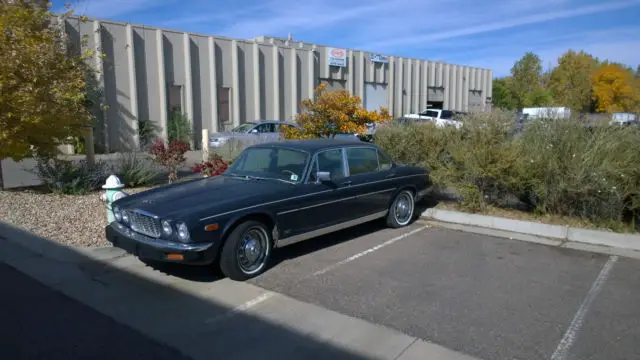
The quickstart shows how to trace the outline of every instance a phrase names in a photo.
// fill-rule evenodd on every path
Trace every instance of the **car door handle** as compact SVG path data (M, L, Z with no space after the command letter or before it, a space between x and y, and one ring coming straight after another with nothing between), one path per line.
M351 185L352 183L352 181L346 181L342 183L342 185L347 186Z
M394 172L388 174L387 173L386 178L391 178L395 176L397 174Z

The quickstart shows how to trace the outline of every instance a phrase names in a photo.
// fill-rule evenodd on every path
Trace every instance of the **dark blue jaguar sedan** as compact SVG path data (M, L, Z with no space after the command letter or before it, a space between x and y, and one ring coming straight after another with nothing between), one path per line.
M219 266L226 277L241 281L254 277L266 270L272 251L276 248L363 223L379 219L394 228L406 226L413 220L416 201L425 195L431 185L426 169L396 164L388 155L374 144L350 140L320 139L283 141L252 146L245 149L223 175L178 183L131 195L116 201L113 208L116 221L105 227L108 241L142 259L190 264Z

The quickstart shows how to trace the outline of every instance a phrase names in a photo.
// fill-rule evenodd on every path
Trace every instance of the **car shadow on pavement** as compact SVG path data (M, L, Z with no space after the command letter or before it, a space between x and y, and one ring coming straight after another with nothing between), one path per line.
M379 219L329 234L321 236L277 249L273 253L271 260L266 271L269 271L277 267L280 263L319 251L365 236L373 234L386 228L384 219ZM225 278L215 266L193 266L169 263L144 261L144 263L155 270L163 273L192 281L203 282L213 282ZM433 207L438 204L438 200L433 197L428 197L416 203L414 215L413 223L419 219L421 214L427 209Z
M44 353L49 360L79 358L90 359L244 359L249 358L298 359L303 358L326 359L365 360L369 357L326 342L285 325L257 308L252 311L259 316L240 311L232 311L233 307L216 299L222 290L204 297L202 292L209 288L196 286L188 290L172 285L170 279L139 269L112 265L114 259L97 261L83 252L57 243L0 221L0 231L5 239L0 239L0 261L38 281L11 281L12 290L3 294L3 306L11 310L10 321L3 321L2 340L4 354L7 359L40 358ZM20 289L24 285L29 292L53 298L30 297ZM4 278L19 276L9 271L3 271ZM339 338L343 335L337 333L329 335ZM177 350L183 355L179 356L170 349ZM315 315L305 312L301 317ZM35 291L39 285L43 291ZM248 340L253 346L246 346Z

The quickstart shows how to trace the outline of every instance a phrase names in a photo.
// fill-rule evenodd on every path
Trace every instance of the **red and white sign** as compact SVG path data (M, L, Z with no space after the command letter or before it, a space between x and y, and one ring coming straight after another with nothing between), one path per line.
M347 67L347 52L345 49L337 48L328 48L328 57L327 61L329 66Z

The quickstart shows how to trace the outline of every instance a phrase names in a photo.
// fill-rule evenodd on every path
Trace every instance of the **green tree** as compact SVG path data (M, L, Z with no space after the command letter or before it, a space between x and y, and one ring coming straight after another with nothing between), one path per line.
M555 105L568 107L575 111L592 112L594 105L592 99L592 89L591 76L597 67L597 60L583 51L577 52L569 50L558 59L558 66L552 70L549 85L549 89L554 99Z
M543 75L543 71L541 59L535 54L531 52L527 52L520 60L516 61L511 70L510 90L514 99L515 104L517 108L537 106L543 106L549 104L551 99L550 95L542 85Z
M45 0L15 0L11 2L0 1L0 95L0 159L9 157L18 160L36 154L46 157L54 156L58 153L57 146L69 137L79 137L84 134L86 126L91 125L92 117L87 107L86 82L87 67L83 56L92 54L71 55L66 51L64 31L51 23L50 3Z
M635 72L635 76L636 78L640 78L640 65L638 65Z
M512 110L516 107L514 99L511 92L509 83L511 79L510 77L503 77L494 79L492 85L492 105L495 107L507 110Z

